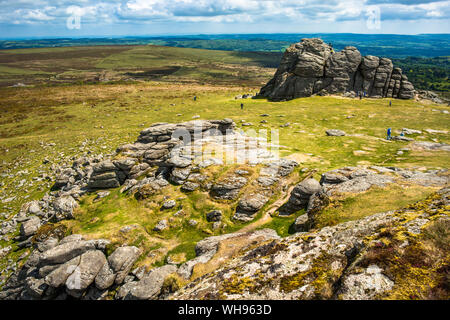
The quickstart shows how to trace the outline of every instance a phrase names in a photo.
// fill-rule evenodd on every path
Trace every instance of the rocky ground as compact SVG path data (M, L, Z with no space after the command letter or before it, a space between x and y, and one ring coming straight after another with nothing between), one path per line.
M269 150L272 145L238 133L233 120L202 120L179 123L157 123L142 131L135 143L119 146L114 154L103 157L84 156L58 171L50 192L40 199L27 203L1 225L2 236L14 239L18 248L30 248L2 272L0 299L200 299L226 298L231 299L323 299L426 298L448 298L448 289L445 285L448 274L448 251L449 175L447 170L410 170L394 167L372 166L345 167L322 173L320 181L312 178L313 173L293 160L276 158ZM170 194L172 186L180 186L180 191L187 195L201 189L212 203L232 205L233 211L227 216L219 209L209 210L201 220L186 217L176 198L164 198L158 211L170 214L155 224L149 235L177 229L177 220L192 226L203 222L217 232L224 231L228 220L247 222L246 231L226 232L196 242L195 258L179 261L173 255L157 267L136 264L144 254L142 246L112 243L111 239L88 239L82 234L67 234L66 221L72 221L88 196L95 195L94 202L100 203L116 190L126 198L134 198L141 202L150 201L158 194ZM357 220L322 228L318 222L320 217L336 198L368 192L375 188L387 188L391 185L407 188L412 185L439 190L427 199L403 209L370 215ZM297 217L292 225L294 235L282 239L273 229L259 228L258 219L264 210L275 217ZM226 164L227 158L216 156L222 151L233 149L233 159L245 158L246 167L220 171ZM417 142L417 148L442 149L448 146ZM272 211L269 206L284 197L288 200ZM12 247L3 247L0 256L9 256ZM126 233L133 229L133 225L122 226L120 233ZM214 149L218 153L203 155L208 148ZM412 278L415 282L412 287L405 286Z
M213 272L194 281L174 294L171 299L349 299L377 299L382 298L405 299L449 299L448 278L449 256L447 248L448 243L449 211L449 188L444 188L426 200L404 209L376 214L360 220L341 224L312 232L301 232L283 239L268 240L245 250Z

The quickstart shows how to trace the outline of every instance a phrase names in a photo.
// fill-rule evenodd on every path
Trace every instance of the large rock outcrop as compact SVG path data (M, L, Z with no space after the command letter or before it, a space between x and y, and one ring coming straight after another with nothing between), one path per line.
M259 95L275 101L286 100L302 97L306 97L316 94L347 94L351 96L356 96L365 92L367 97L388 97L406 99L413 99L415 92L414 87L408 80L407 76L403 74L401 68L394 68L391 59L369 56L362 57L357 48L349 46L336 53L331 46L325 43L320 39L313 39L304 39L300 42L290 46L285 52L278 69L273 77L261 90Z

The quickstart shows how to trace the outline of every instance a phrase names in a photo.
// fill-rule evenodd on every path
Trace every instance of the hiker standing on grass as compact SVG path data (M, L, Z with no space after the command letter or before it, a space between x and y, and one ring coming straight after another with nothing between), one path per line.
M391 128L388 128L387 131L387 140L391 140Z
M193 99L195 102L197 99L197 97L195 95Z
M241 110L243 110L244 105L245 104L241 103Z
M389 102L389 106L392 106L392 101L390 100Z

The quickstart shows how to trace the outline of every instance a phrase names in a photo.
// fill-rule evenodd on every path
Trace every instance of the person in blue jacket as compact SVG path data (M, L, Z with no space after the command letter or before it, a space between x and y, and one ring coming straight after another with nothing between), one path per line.
M391 140L391 128L388 128L387 131L387 140Z

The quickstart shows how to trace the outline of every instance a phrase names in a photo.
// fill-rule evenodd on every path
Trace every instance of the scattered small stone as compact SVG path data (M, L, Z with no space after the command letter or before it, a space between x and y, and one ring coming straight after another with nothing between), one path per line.
M344 131L336 129L329 129L331 130L326 130L326 134L329 136L344 136L347 134Z
M174 200L171 200L164 202L162 206L162 209L170 209L176 206L176 201Z
M193 219L190 219L188 222L188 224L194 227L197 226L198 223L199 222Z
M214 210L206 214L206 218L208 222L216 222L221 221L222 217L222 211L218 210Z
M159 221L155 227L154 227L153 231L155 231L159 232L164 230L168 228L168 221L164 219L164 220Z
M100 191L99 193L98 191L96 198L95 197L94 202L99 201L101 199L106 197L110 195L110 192L108 191Z

